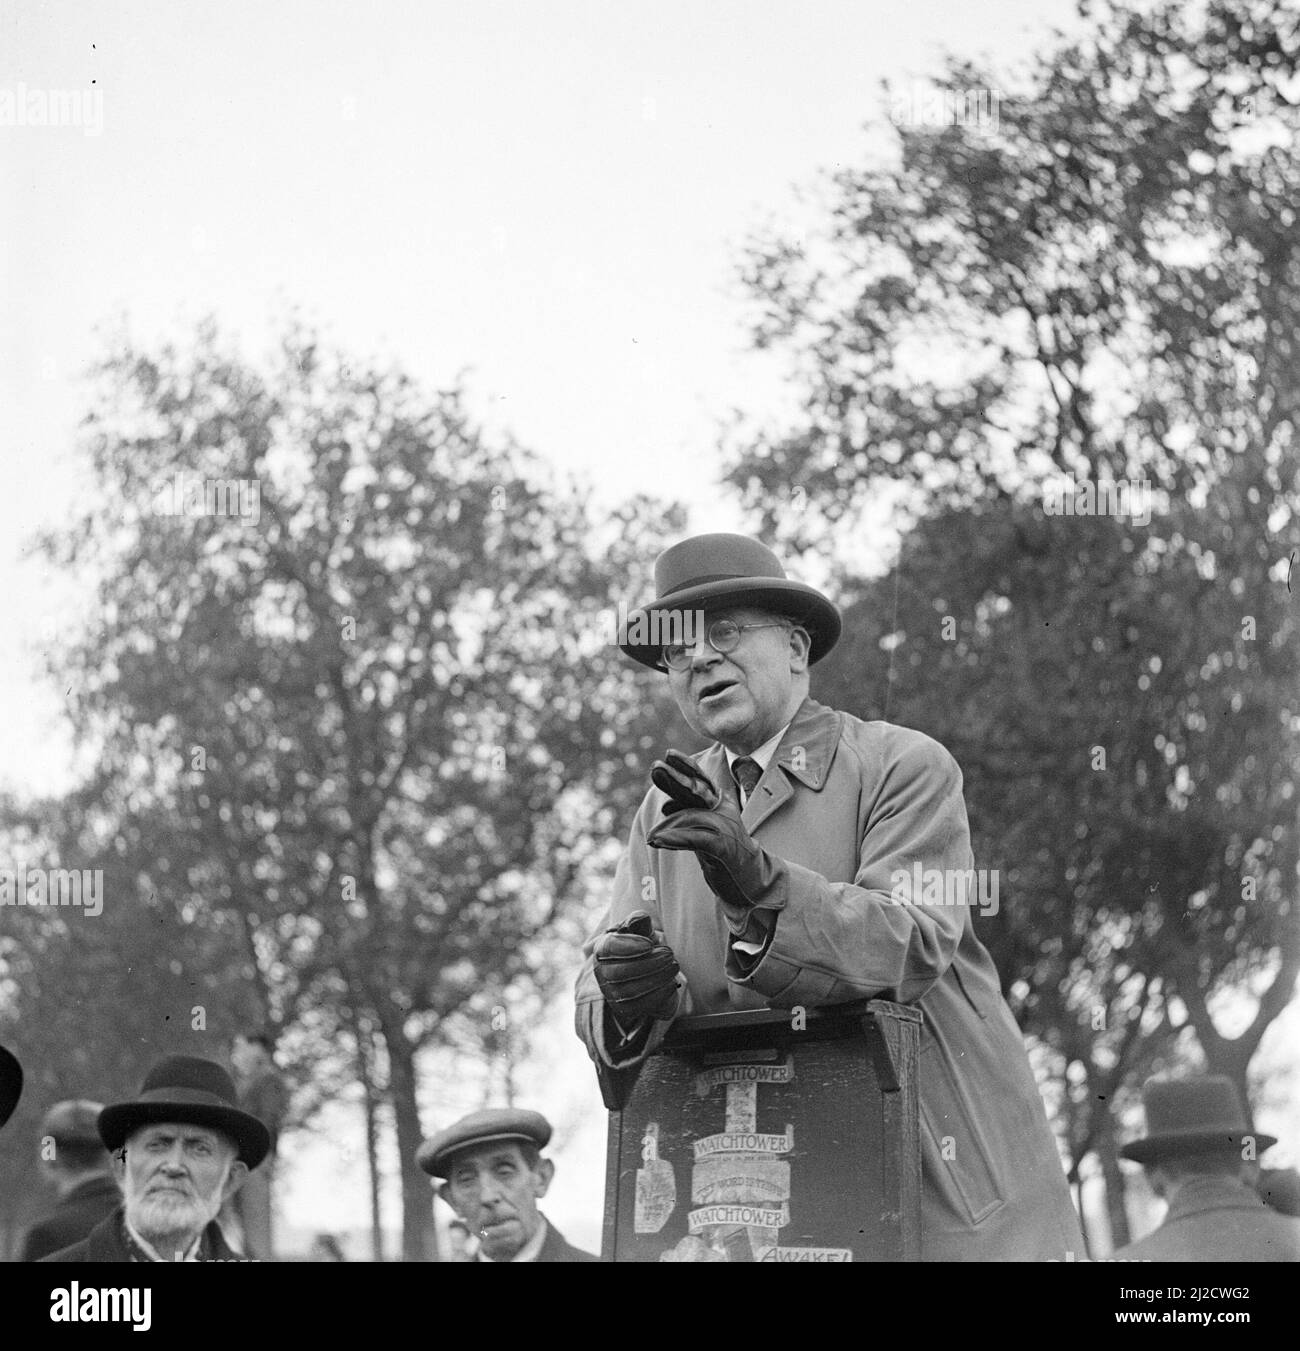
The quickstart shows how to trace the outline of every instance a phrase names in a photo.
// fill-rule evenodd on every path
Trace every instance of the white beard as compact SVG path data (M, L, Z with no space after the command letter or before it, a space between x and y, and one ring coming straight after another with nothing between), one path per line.
M128 1221L140 1236L156 1246L155 1240L165 1240L179 1234L198 1235L216 1216L220 1209L220 1188L214 1197L205 1198L198 1195L187 1197L174 1192L163 1192L145 1196L126 1198L126 1214Z

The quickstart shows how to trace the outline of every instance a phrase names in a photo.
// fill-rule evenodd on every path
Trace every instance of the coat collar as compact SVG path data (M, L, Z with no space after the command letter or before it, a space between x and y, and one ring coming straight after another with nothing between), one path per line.
M1257 1212L1265 1208L1265 1203L1242 1182L1228 1178L1207 1176L1188 1180L1181 1185L1171 1201L1165 1221L1213 1210L1242 1209Z
M119 1207L92 1229L86 1241L87 1245L86 1260L91 1262L102 1261L120 1263L139 1259L133 1258L134 1246L127 1236L123 1206ZM224 1261L238 1260L237 1256L229 1246L217 1222L213 1221L206 1228L200 1242L199 1261L219 1260Z
M839 717L833 710L806 697L788 726L759 789L751 796L742 813L743 824L751 833L794 794L791 778L813 791L820 791L827 779L840 739ZM700 760L701 765L717 784L727 784L730 774L725 750L721 743L714 743ZM773 766L779 766L783 774L772 774Z

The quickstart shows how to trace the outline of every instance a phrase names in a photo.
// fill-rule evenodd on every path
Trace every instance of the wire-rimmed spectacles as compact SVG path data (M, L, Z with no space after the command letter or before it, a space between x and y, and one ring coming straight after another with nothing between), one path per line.
M749 630L778 627L789 629L795 627L791 622L739 624L729 619L718 619L708 625L705 631L705 638L711 648L724 655L734 650L740 642L742 633ZM669 669L679 671L687 669L693 660L695 644L667 644L662 649L662 659Z

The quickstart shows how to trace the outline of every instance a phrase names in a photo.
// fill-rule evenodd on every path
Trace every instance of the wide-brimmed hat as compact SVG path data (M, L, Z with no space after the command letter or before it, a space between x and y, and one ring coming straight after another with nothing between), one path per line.
M21 1096L23 1084L23 1073L20 1063L14 1055L4 1047L0 1045L0 1127L5 1124L15 1109Z
M816 663L832 649L841 634L840 612L827 598L809 585L789 579L775 554L758 540L735 534L715 533L691 537L662 552L655 564L656 597L651 603L627 614L626 627L619 635L619 646L630 657L648 667L663 671L662 646L678 638L662 635L671 627L655 616L735 606L753 607L792 618L808 630L811 640L809 663Z
M1145 1164L1167 1157L1222 1148L1240 1148L1244 1139L1250 1136L1258 1154L1276 1143L1276 1137L1251 1130L1235 1084L1225 1076L1205 1076L1179 1080L1148 1080L1143 1089L1147 1134L1120 1149L1123 1157Z
M418 1166L429 1174L446 1178L453 1155L467 1148L503 1141L520 1141L544 1148L551 1138L552 1130L546 1118L537 1112L519 1109L488 1109L467 1115L433 1136L419 1147L415 1156Z
M238 1107L235 1087L228 1073L217 1063L200 1057L174 1056L161 1060L149 1072L136 1099L106 1107L98 1116L99 1137L111 1152L119 1150L134 1130L149 1123L172 1122L198 1125L223 1132L235 1142L239 1158L251 1169L260 1164L271 1148L270 1131L261 1120Z

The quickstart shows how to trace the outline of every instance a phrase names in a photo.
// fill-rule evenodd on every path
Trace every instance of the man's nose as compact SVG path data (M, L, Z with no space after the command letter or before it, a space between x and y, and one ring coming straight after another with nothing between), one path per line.
M182 1146L178 1143L170 1148L163 1159L161 1166L170 1173L183 1173L187 1171Z
M479 1196L481 1203L487 1205L494 1204L504 1197L504 1189L501 1183L495 1178L490 1175L481 1181Z
M722 659L722 654L712 647L705 634L701 633L692 650L691 669L706 669Z

